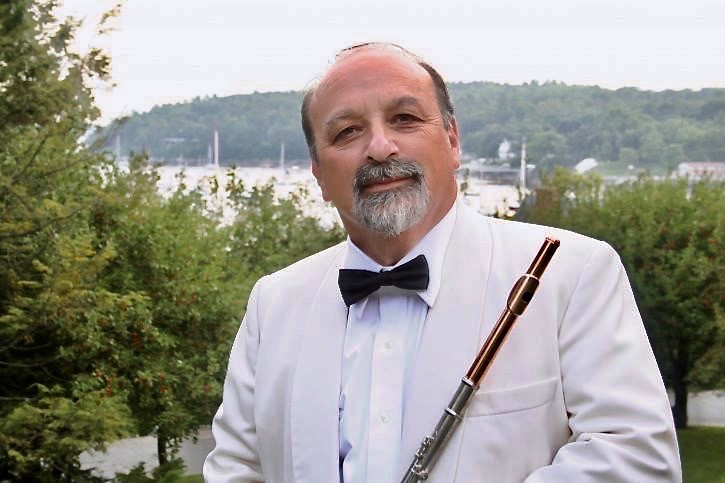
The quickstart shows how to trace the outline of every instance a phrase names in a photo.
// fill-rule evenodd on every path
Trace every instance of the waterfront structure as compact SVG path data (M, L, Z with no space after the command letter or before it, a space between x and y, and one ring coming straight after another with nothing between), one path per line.
M691 179L699 179L705 177L709 177L712 179L725 179L725 162L683 162L678 165L677 176L682 177L688 177Z

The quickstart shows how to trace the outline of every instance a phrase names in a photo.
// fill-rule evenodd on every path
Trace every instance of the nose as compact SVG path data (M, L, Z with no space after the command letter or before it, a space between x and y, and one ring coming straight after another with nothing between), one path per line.
M370 126L370 139L367 148L367 158L372 161L379 162L384 162L390 158L395 157L398 153L397 145L389 129L382 123L375 123Z

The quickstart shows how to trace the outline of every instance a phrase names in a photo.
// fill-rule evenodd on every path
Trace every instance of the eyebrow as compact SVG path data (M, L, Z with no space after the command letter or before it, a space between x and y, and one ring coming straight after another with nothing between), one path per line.
M357 116L354 110L348 109L344 109L334 115L329 119L325 122L325 127L329 128L329 127L338 122L342 120L351 118Z
M402 96L391 101L387 108L393 110L405 107L413 107L422 108L422 103L417 97L411 96ZM325 127L328 128L338 122L347 119L358 116L357 112L351 109L344 109L337 113L336 113L329 119L325 123Z
M416 107L421 108L422 104L418 98L413 96L403 96L396 99L390 104L390 108L395 109L406 107Z

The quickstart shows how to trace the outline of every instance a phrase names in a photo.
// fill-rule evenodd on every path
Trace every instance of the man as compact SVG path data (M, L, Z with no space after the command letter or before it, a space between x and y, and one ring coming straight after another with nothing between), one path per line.
M232 349L222 404L212 426L217 445L205 462L205 478L211 482L399 482L424 436L431 431L503 307L511 286L527 267L546 235L561 239L561 245L542 280L536 297L511 333L432 472L431 482L660 482L681 480L677 446L667 397L622 266L610 246L566 231L480 217L458 201L455 174L460 158L459 132L444 82L432 67L398 46L371 43L344 50L315 87L306 94L302 108L303 125L312 158L312 168L325 200L335 204L350 239L260 280L252 291L245 318ZM361 270L394 272L379 276L383 287L366 289L349 280Z

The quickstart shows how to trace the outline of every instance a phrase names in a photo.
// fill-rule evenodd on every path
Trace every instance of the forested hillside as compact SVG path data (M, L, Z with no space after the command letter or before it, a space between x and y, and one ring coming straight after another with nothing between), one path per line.
M672 168L682 161L724 161L725 154L725 89L712 89L656 92L624 87L615 91L595 87L569 86L554 82L516 86L477 82L450 84L463 139L464 152L473 157L495 158L501 141L506 138L510 141L512 151L518 153L522 139L526 138L529 161L545 167L555 164L570 165L588 157L602 161L621 161L646 167L656 165ZM307 154L299 123L300 92L280 92L197 99L185 103L155 107L148 113L134 114L108 138L107 148L125 153L146 149L153 158L169 162L204 163L209 159L215 126L219 134L219 151L222 164L256 164L278 160L283 142L286 160L307 160Z

